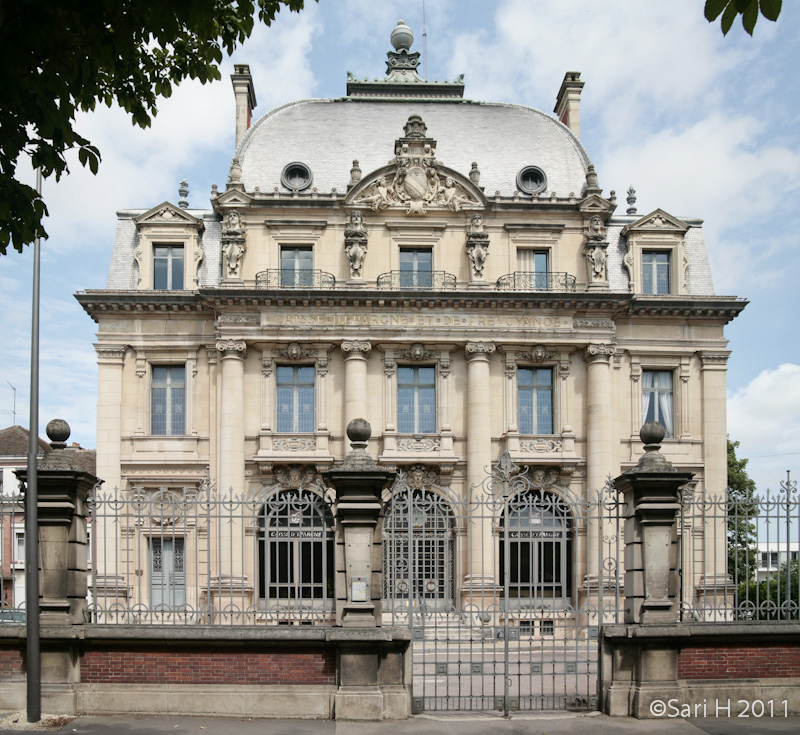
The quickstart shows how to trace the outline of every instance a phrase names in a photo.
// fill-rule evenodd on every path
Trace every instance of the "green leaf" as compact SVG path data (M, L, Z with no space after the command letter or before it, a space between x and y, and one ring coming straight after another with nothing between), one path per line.
M706 0L704 11L705 18L710 22L714 21L721 14L725 8L733 0Z
M760 10L762 15L770 21L776 21L780 14L782 9L782 0L760 0Z
M724 12L721 19L721 26L723 34L726 36L732 26L734 20L738 14L734 0L731 0Z
M753 0L742 13L742 25L747 33L752 36L759 14L758 4L757 0Z

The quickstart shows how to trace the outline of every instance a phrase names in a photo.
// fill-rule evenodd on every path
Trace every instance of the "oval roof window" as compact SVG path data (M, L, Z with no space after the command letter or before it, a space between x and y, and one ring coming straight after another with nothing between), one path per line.
M305 164L301 162L292 162L285 166L281 175L281 182L284 187L293 191L300 191L309 187L312 182L312 176L310 168Z
M522 192L529 195L533 195L542 191L546 188L547 182L545 174L539 167L530 165L523 168L518 172L516 181L518 189Z

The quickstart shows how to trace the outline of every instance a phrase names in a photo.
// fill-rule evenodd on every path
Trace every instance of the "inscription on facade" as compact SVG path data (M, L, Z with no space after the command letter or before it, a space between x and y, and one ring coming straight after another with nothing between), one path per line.
M367 314L345 313L310 313L266 314L262 316L262 326L318 326L323 327L336 326L393 327L404 329L411 327L444 328L456 327L493 329L498 328L510 328L552 330L571 330L573 326L573 318L564 316L502 315L435 314L371 313Z

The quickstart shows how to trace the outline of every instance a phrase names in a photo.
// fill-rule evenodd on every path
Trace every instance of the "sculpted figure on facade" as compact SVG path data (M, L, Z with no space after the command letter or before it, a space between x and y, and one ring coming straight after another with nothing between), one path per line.
M349 222L345 230L345 251L348 257L351 279L362 279L363 264L367 254L367 231L363 219L362 213L358 210L353 210L350 214Z
M468 228L466 243L466 249L470 262L473 280L484 280L484 266L489 254L489 244L488 233L484 232L483 215L477 211L471 218Z
M243 228L241 214L236 210L231 210L224 219L222 231L222 250L224 261L225 278L238 280L242 258L246 249L245 242L245 232Z
M586 240L583 251L586 258L587 270L587 276L590 287L607 287L607 274L606 270L608 242L606 238L605 226L601 217L595 213L591 218L585 234Z

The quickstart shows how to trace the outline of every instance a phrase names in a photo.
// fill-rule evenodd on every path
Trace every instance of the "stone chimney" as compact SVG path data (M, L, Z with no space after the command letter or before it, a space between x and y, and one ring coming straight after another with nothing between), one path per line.
M554 111L560 121L570 129L576 137L580 140L580 97L584 82L580 81L580 72L567 72L558 93Z
M234 64L234 72L231 76L232 83L235 95L236 109L235 129L236 133L236 148L240 144L251 123L252 111L257 104L252 78L248 64Z

